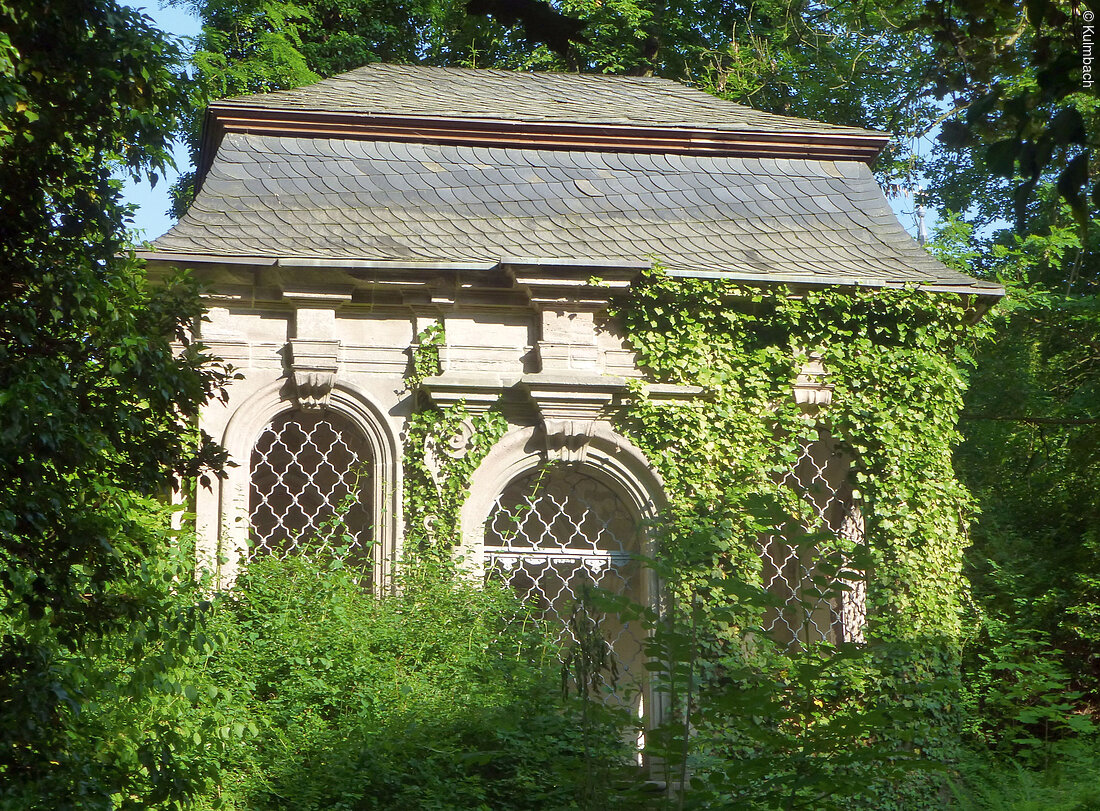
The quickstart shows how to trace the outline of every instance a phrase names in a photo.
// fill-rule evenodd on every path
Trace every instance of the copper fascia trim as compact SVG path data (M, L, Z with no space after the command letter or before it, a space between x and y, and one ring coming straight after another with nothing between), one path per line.
M734 157L776 157L873 162L889 142L890 135L871 132L791 132L729 131L709 129L498 120L411 117L262 108L224 103L211 104L206 117L200 179L226 131L270 135L324 137L350 139L415 141L480 146L706 155Z
M564 266L578 275L603 273L616 278L630 277L650 265L634 262L594 262L528 259L507 258L497 261L412 262L405 260L332 259L321 257L230 257L212 254L178 253L162 251L136 251L136 256L147 261L169 265L175 264L250 265L265 267L343 271L396 272L403 274L417 273L424 275L441 272L487 272L503 270L514 278L518 270L553 267L560 271ZM825 279L809 276L770 277L762 274L699 270L669 269L665 271L672 278L682 278L726 280L751 286L767 287L785 285L793 289L818 289L826 287L844 287L874 289L902 289L910 286L919 291L931 293L949 293L972 297L982 313L1005 294L1004 288L997 285L982 286L931 281L916 283L852 277Z

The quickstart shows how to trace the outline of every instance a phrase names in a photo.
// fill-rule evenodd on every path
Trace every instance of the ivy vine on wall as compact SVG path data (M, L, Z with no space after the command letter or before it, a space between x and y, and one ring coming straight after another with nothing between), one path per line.
M437 407L420 387L425 379L441 372L439 353L446 340L442 324L433 324L419 334L414 345L409 384L416 399L413 413L407 422L404 446L405 575L414 575L418 566L441 567L449 571L457 562L453 554L460 542L459 512L467 496L470 478L486 455L507 429L507 420L497 411L472 415L462 402L445 408Z
M637 353L638 363L655 382L701 385L706 391L703 403L667 404L638 397L620 419L620 428L644 451L665 479L673 515L707 510L710 516L728 516L736 523L756 497L776 495L776 476L791 468L803 441L831 432L851 460L858 493L865 506L866 536L874 556L873 631L882 638L958 638L963 597L961 554L974 504L953 473L950 451L960 438L956 427L972 345L986 334L985 327L973 325L973 305L959 297L911 290L876 290L753 288L732 282L673 278L657 270L645 274L612 309ZM802 413L790 393L806 353L820 353L833 389L832 403L817 414ZM751 568L751 558L742 553L757 539L751 521L729 553Z
M755 667L765 691L802 690L786 678L798 656L751 640L767 602L747 598L740 614L728 612L729 582L761 585L760 538L783 521L799 524L800 495L779 484L809 445L827 435L849 462L853 495L860 503L864 542L859 567L866 575L867 641L858 666L817 650L814 667L829 673L829 687L807 681L806 707L821 720L834 708L865 713L863 731L853 735L847 763L881 756L873 747L894 736L885 750L927 754L936 761L950 760L958 745L957 669L967 598L961 563L974 503L954 475L951 459L972 347L988 333L975 319L974 303L964 297L914 290L759 288L730 281L672 278L658 268L642 274L610 307L649 382L701 386L704 393L693 401L650 400L639 382L614 417L617 429L642 450L664 479L668 505L654 533L662 541L654 565L691 614L692 677L699 691L740 681L743 694L749 696L744 666ZM409 383L418 398L405 440L406 567L427 560L451 569L460 539L458 516L474 471L508 427L496 411L473 415L461 404L441 410L420 390L424 379L438 373L443 327L436 325L418 335ZM819 356L833 390L831 404L809 412L795 404L791 388L808 356ZM761 720L772 736L785 728L802 741L816 722L785 699L773 702L783 716ZM934 783L917 779L917 787L897 788L897 808L933 803ZM879 734L892 717L898 729ZM448 443L461 445L461 453L446 453ZM892 807L881 792L876 807ZM782 764L797 761L784 751Z
M644 274L611 307L650 381L703 386L705 395L695 403L668 403L647 399L641 390L619 417L619 429L641 449L664 477L669 503L660 534L659 562L682 591L715 604L728 603L723 578L760 585L761 562L758 541L783 516L799 516L798 495L778 484L807 443L829 434L851 463L850 473L864 523L868 645L861 655L872 665L873 676L862 675L858 692L864 707L912 713L897 732L903 749L926 752L937 761L950 760L958 745L957 677L959 647L967 596L960 565L975 504L956 478L950 461L972 348L988 331L975 322L973 303L959 296L911 290L755 288L730 281L673 278L658 269ZM721 609L711 611L712 625L699 647L700 679L728 686L731 670L761 650L746 643L766 601L750 600L758 609L733 618ZM791 388L808 354L819 353L833 389L831 404L808 414L795 403ZM772 659L773 683L783 683L789 667ZM898 807L918 802L912 790Z

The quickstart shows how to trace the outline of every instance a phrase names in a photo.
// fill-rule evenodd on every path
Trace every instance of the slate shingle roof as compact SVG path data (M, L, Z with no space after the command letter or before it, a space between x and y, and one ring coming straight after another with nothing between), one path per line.
M428 67L374 64L292 90L238 97L214 103L211 110L227 107L400 116L654 127L685 127L734 132L846 134L886 136L872 130L830 124L761 112L663 78Z
M173 253L227 256L436 262L532 260L635 264L661 261L672 271L695 275L718 274L749 281L890 286L916 282L933 288L999 294L998 286L972 279L935 261L902 229L865 163L851 162L509 148L228 133L194 204L178 225L154 243L160 259L171 260Z

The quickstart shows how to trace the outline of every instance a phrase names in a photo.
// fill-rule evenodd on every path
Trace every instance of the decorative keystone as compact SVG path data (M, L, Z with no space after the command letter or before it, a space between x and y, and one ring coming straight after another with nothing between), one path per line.
M292 376L295 386L297 399L301 408L305 410L312 410L327 407L331 391L334 385L338 368L338 357L340 344L339 340L325 340L291 339L289 343Z
M535 404L544 430L546 459L567 462L582 462L587 458L588 448L596 423L617 396L626 391L626 379L610 375L558 374L541 373L523 377L520 384Z
M803 364L800 372L796 379L793 389L795 401L805 412L812 412L819 408L830 404L834 386L824 382L827 373L823 365L821 353L813 352L808 354L807 359Z
M586 460L595 421L550 420L543 421L545 433L545 448L548 461L574 462L579 463Z

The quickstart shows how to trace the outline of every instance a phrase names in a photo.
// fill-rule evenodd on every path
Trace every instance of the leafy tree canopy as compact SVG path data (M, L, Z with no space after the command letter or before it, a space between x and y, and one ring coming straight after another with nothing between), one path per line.
M151 291L127 243L128 210L112 174L119 165L133 174L159 171L169 160L170 135L186 103L180 51L144 17L109 0L59 0L25 3L0 1L0 334L0 787L0 801L11 807L93 807L133 779L133 769L112 770L90 741L73 733L95 690L80 658L101 634L147 620L161 604L148 560L160 532L131 508L136 495L165 492L174 472L191 477L220 458L211 443L197 441L182 427L219 388L225 376L187 338L188 328L201 311L194 286L180 278Z
M962 158L960 168L978 184L970 186L973 197L966 201L959 199L962 184L951 182L953 171L938 183L941 202L956 211L976 205L983 222L1013 217L1019 230L1026 231L1041 214L1043 196L1034 193L1046 183L1054 183L1061 198L1068 202L1079 224L1084 229L1091 211L1100 211L1100 184L1093 155L1100 144L1100 117L1096 94L1086 86L1083 60L1086 55L1082 13L1093 13L1079 4L1055 0L996 0L992 2L948 2L933 0L907 23L910 29L927 31L935 70L928 78L928 93L949 101L955 114L944 122L941 141L949 150L967 148L969 155Z

